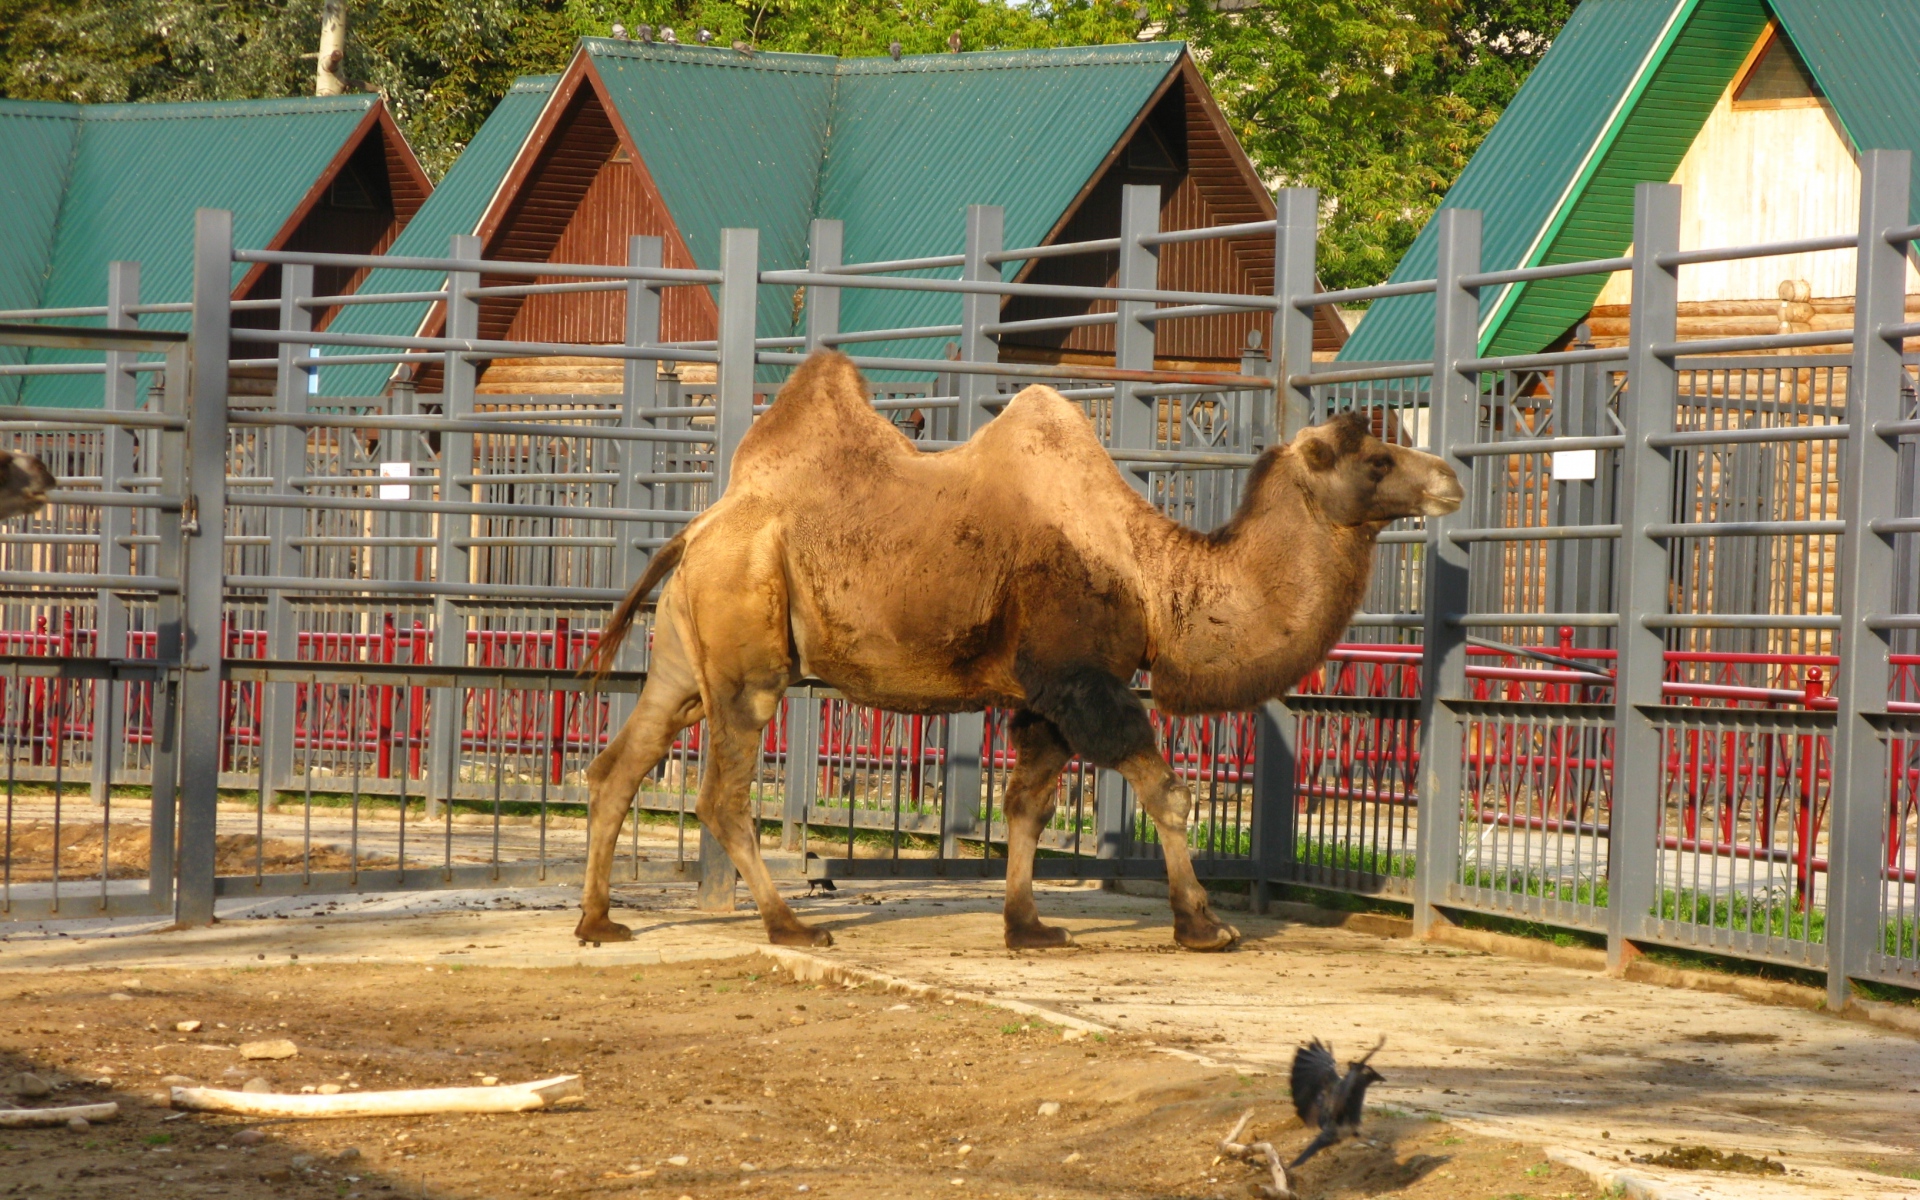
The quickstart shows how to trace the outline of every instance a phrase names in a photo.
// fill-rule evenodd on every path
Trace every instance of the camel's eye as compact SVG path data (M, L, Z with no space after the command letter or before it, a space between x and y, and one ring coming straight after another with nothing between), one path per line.
M1377 476L1383 476L1392 470L1394 463L1391 455L1381 454L1371 459L1370 465Z

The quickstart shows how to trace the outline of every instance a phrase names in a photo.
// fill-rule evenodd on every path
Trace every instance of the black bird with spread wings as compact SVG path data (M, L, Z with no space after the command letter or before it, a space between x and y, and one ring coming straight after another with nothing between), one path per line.
M1366 1091L1369 1085L1383 1080L1367 1063L1384 1044L1384 1037L1359 1060L1350 1062L1344 1076L1340 1074L1331 1048L1316 1039L1296 1050L1290 1074L1291 1095L1297 1114L1304 1123L1319 1128L1319 1134L1288 1167L1294 1169L1321 1150L1357 1133L1362 1117Z

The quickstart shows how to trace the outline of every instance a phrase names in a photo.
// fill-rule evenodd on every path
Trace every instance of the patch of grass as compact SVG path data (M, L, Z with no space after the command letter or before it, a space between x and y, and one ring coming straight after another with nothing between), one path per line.
M1526 1169L1524 1173L1531 1178L1543 1177L1551 1173L1552 1168L1550 1163L1542 1162Z
M1920 990L1875 981L1855 980L1852 985L1854 994L1864 999L1920 1009Z
M1744 976L1825 989L1827 976L1820 972L1722 955L1662 946L1641 945L1642 956L1651 961L1680 969L1705 971Z
M142 1138L144 1144L151 1146L170 1145L174 1140L172 1135L167 1133L155 1133Z
M466 970L467 964L457 963L448 964L447 969L451 972L458 972Z
M1450 910L1450 914L1462 927L1550 942L1555 945L1572 948L1606 949L1607 939L1604 934L1567 929L1538 922L1459 910Z

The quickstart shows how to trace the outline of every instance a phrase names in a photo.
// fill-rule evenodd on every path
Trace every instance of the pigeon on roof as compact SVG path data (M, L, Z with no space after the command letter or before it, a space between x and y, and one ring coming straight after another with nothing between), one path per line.
M652 43L654 30L651 25L643 23L635 28L634 37L642 43Z
M711 44L714 34L709 30L703 27L698 29L697 34L697 41L702 45Z
M887 52L892 59L897 61L902 57L903 49L902 45L898 39L894 39L889 44L887 48Z
M961 35L958 31L951 33L948 39L948 46L950 51L954 53L961 52L963 42Z

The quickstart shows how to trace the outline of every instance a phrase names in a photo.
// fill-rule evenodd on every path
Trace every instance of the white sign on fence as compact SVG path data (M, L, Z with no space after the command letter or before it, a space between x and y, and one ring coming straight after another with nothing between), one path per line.
M409 484L382 484L379 488L380 499L395 499L402 500L409 499L413 493ZM407 462L388 462L380 464L380 473L382 477L403 478L411 478L411 464Z
M1597 450L1587 449L1554 452L1551 456L1552 479L1556 481L1591 481L1597 477Z

